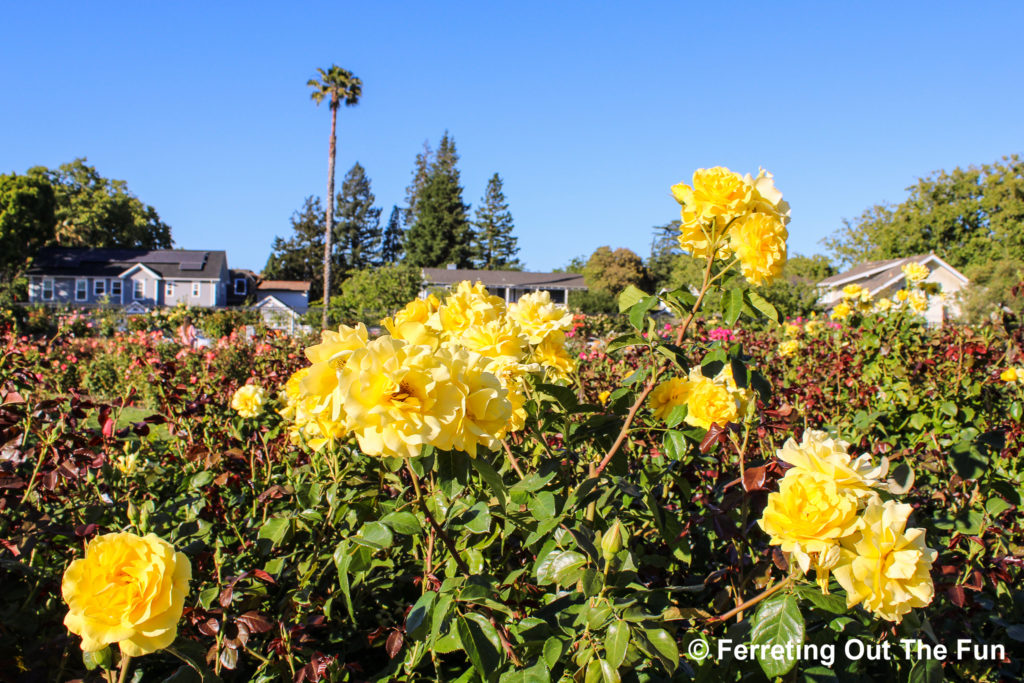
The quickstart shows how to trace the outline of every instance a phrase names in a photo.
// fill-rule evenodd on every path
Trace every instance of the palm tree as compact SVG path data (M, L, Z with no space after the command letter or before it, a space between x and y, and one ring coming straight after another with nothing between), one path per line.
M328 97L331 114L331 128L329 146L328 184L327 193L324 262L322 327L326 330L328 323L328 308L330 292L330 267L332 259L332 249L335 165L336 151L336 125L337 111L342 101L347 106L355 106L361 95L361 80L345 69L333 65L327 70L318 67L319 79L310 79L306 84L312 88L311 99L318 105Z

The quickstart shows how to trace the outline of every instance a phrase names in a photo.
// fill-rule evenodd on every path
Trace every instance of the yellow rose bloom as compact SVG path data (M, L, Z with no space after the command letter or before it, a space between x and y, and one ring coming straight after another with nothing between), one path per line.
M523 295L519 300L508 307L508 316L516 322L525 334L530 344L539 344L551 333L557 331L566 332L572 328L572 313L564 306L555 304L551 301L549 291L540 291Z
M1022 377L1017 368L1009 367L1004 370L1000 375L1000 380L1007 383L1017 382Z
M548 335L533 351L533 361L550 373L551 377L557 380L569 380L576 366L575 360L570 356L565 348L565 335L559 330Z
M770 544L780 546L805 574L813 567L819 585L827 592L829 572L839 560L839 540L853 533L859 527L858 498L850 491L837 485L835 480L823 474L797 468L788 471L779 484L779 491L770 494L759 525L770 537Z
M794 355L800 346L799 341L792 339L781 342L778 348L778 356L785 358L790 357Z
M401 339L415 345L424 345L434 347L438 346L438 330L440 326L437 313L441 302L432 294L425 298L417 298L410 302L393 316L383 319L381 323L393 338Z
M852 307L844 301L842 301L834 306L834 307L830 315L831 320L841 320L850 316L853 311Z
M503 437L512 417L513 407L508 398L508 390L503 387L497 376L484 370L486 360L478 354L461 349L446 354L442 364L450 373L450 377L462 394L461 418L454 431L454 447L475 458L478 446L494 449Z
M786 322L783 326L783 332L785 336L792 337L796 337L801 333L802 329L801 325Z
M898 302L902 303L906 301L909 296L909 292L906 290L898 290L895 295Z
M518 362L525 358L528 348L527 341L522 329L514 321L503 318L491 320L472 326L455 336L450 338L450 345L459 346L495 360L500 358Z
M914 608L924 607L933 600L934 590L930 569L938 554L925 545L925 530L918 528L906 529L906 524L913 507L887 500L884 504L873 500L864 511L860 530L841 541L839 564L833 570L834 575L847 594L847 608L860 604L880 618L897 623Z
M930 274L928 267L919 263L910 263L900 267L907 281L912 286L924 281Z
M231 400L231 408L235 410L239 415L245 418L256 418L262 411L265 398L265 393L263 388L259 386L250 384L240 387L234 394Z
M848 442L832 439L826 432L815 430L806 430L799 444L792 438L788 439L777 453L777 458L791 465L796 469L820 475L835 482L839 488L850 491L859 499L877 498L876 487L883 487L882 481L888 470L888 462L884 457L879 465L875 467L869 454L864 454L855 459L847 452L849 446Z
M369 332L361 322L356 327L342 326L338 332L324 330L321 334L322 343L306 348L305 353L311 364L300 382L300 389L303 395L316 397L318 412L330 408L331 420L339 420L344 399L338 388L339 374L349 356L356 350L366 347Z
M861 297L862 293L864 290L860 285L855 283L853 284L849 284L842 288L841 294L844 299L855 299Z
M922 292L916 290L909 293L908 302L911 309L918 313L923 313L927 311L929 307L928 297Z
M444 368L431 350L426 347L409 345L402 341L384 335L351 354L340 374L339 391L344 398L343 411L346 426L356 437L363 453L373 456L409 458L419 455L423 445L428 443L444 450L450 450L454 445L462 398L457 388L450 380L450 369Z
M767 284L780 276L787 257L786 242L788 235L784 222L777 216L765 213L751 213L735 221L729 231L729 244L733 253L740 259L740 270L749 283L756 285Z
M712 423L724 427L729 423L738 421L740 414L737 395L730 388L726 381L714 380L703 376L701 369L698 367L691 370L688 380L688 394L686 402L688 410L685 420L688 424L705 429L710 429Z
M730 221L748 212L754 188L742 176L723 167L715 167L710 169L699 169L693 173L692 186L681 183L672 186L672 192L676 200L682 205L679 243L683 249L698 258L708 258L722 237Z
M612 392L605 390L598 393L598 399L602 405L606 405Z
M675 406L686 404L690 394L690 383L688 379L675 377L659 383L650 393L648 398L652 412L657 419L664 421ZM611 392L603 392L609 395Z
M461 281L453 293L447 297L438 310L439 325L442 332L453 336L457 336L474 326L490 321L499 320L504 317L506 311L504 299L490 295L482 284L478 282L473 286L467 281Z
M816 319L812 319L807 321L804 326L805 332L810 335L814 335L823 329L824 325L823 321Z
M761 168L757 176L752 178L749 173L744 178L746 183L751 186L753 191L750 204L752 211L776 215L787 225L790 219L790 205L782 199L782 193L775 187L773 175Z
M136 657L169 647L175 639L192 573L189 558L152 533L143 537L127 532L99 536L88 542L84 557L73 561L63 574L61 595L70 608L63 623L73 633L82 637L81 649L85 652L94 652L117 642L123 655Z
M874 312L879 313L886 313L893 307L893 303L890 299L883 297L876 302L874 306Z

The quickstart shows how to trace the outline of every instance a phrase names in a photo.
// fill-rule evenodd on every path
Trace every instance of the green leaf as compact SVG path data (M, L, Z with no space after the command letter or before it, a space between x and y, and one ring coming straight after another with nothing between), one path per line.
M908 683L942 683L944 677L941 660L925 658L916 661L911 668L908 678Z
M589 597L597 596L600 592L604 585L604 575L594 567L588 567L584 570L580 581L583 594Z
M1013 506L1001 498L995 497L990 497L985 504L985 508L990 517L994 519Z
M501 647L500 640L495 629L482 614L471 612L465 615L458 615L456 626L464 650L469 656L471 662L483 679L488 680L491 674L497 670L501 659Z
M686 404L679 404L681 405L676 405L671 408L665 419L666 427L673 428L680 424L685 418L688 413L688 408Z
M603 683L620 683L620 678L617 671L617 667L613 667L609 662L603 659L596 660L599 665Z
M111 669L113 660L110 646L108 645L102 649L92 652L83 652L82 655L84 664L87 670L91 671L98 668L107 669Z
M764 601L752 620L751 644L759 646L755 653L763 671L769 679L787 674L798 663L795 656L799 645L803 644L805 633L805 625L796 597L788 593L781 593L770 597ZM777 659L771 657L771 648L776 645L782 645L783 655ZM790 656L785 655L789 643L788 651ZM764 652L767 656L761 657Z
M606 348L606 353L609 354L619 349L631 346L647 344L647 341L640 336L634 333L631 333L626 335L620 336L610 341Z
M722 310L725 323L731 326L735 324L742 312L744 300L743 294L743 290L734 288L728 291L722 299Z
M619 295L618 299L619 313L627 311L649 295L633 285L628 285Z
M380 521L390 527L394 532L406 535L417 535L422 532L422 527L417 517L409 511L401 511L399 512L393 512L383 517Z
M539 585L546 585L554 583L561 585L567 585L576 582L581 577L583 567L587 561L586 556L574 551L563 551L555 550L547 555L537 566L537 577Z
M670 673L674 672L678 665L679 661L678 647L673 637L664 629L645 629L643 632L645 639L655 650L654 654L669 671Z
M543 658L548 667L553 669L557 664L561 658L565 648L564 643L556 637L552 636L545 641L543 649Z
M508 671L502 674L499 683L549 683L552 679L549 668L544 660L540 660L528 669L513 671Z
M268 520L261 526L258 534L258 538L269 540L275 546L280 545L289 533L291 525L291 518L287 517L276 517Z
M393 542L393 536L391 530L385 525L380 522L373 521L367 523L362 526L358 534L351 537L352 542L362 546L375 550L380 550L385 549L391 546Z
M608 628L605 640L605 656L611 666L616 669L620 667L625 657L629 645L630 635L628 624L622 621L616 620Z
M481 454L475 458L471 458L471 463L491 489L499 501L501 508L506 507L508 498L508 491L500 476L495 470L492 465L483 458Z
M751 291L747 291L747 300L751 306L763 315L764 317L777 323L781 323L781 317L778 311L771 303L758 293Z
M471 532L478 534L487 533L491 527L491 514L486 504L482 502L476 502L471 508L460 515L460 519L464 521L465 528Z
M682 432L675 430L669 429L665 434L663 438L663 447L667 458L674 460L683 460L688 452L687 442L686 438Z
M629 320L632 326L638 330L642 330L644 326L644 318L650 309L657 305L659 299L655 296L647 296L639 302L630 307L629 312Z
M950 417L955 418L958 412L958 408L955 404L949 401L945 401L940 406L940 411Z
M420 597L409 612L406 620L405 629L408 636L415 640L422 640L428 633L428 626L430 622L431 612L437 593L429 590Z
M541 491L529 500L528 504L528 508L537 520L545 520L554 517L556 513L556 502L553 493L549 491Z
M841 595L833 593L825 596L817 586L804 586L798 591L800 596L806 599L818 608L834 614L844 614L848 611L845 598Z

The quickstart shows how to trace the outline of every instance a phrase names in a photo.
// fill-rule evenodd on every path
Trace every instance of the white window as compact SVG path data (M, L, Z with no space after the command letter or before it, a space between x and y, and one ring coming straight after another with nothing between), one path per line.
M94 280L94 295L98 297L106 294L106 279L99 279Z
M132 282L134 282L133 298L137 300L145 298L145 281L137 279Z
M122 282L118 279L113 279L110 284L110 294L112 298L120 300L122 293Z
M247 292L247 286L245 278L236 278L234 282L234 295L245 295Z
M168 281L165 286L165 295L169 297L174 296L174 282Z
M197 298L200 297L201 291L201 283L197 282L192 282L192 296Z
M54 282L52 278L45 278L42 280L41 291L41 298L45 301L49 301L53 299L54 295Z
M76 278L75 295L75 301L86 301L88 297L88 280L83 278Z

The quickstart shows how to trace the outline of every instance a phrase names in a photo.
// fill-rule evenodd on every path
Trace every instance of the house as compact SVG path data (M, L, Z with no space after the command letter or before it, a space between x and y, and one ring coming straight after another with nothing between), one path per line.
M448 288L464 280L472 282L481 282L491 294L502 296L507 303L515 302L525 294L538 291L548 291L553 302L567 305L569 291L586 290L583 276L575 273L550 273L496 270L458 269L450 266L446 268L422 268L423 288L422 296L435 288Z
M251 270L245 269L229 269L229 282L227 290L227 306L242 306L251 300L255 300L256 289L259 281L259 276Z
M954 295L966 287L970 282L964 275L933 253L902 258L863 263L847 271L820 281L817 286L820 292L819 303L830 311L842 298L842 288L855 283L869 292L874 300L883 297L892 299L897 291L906 288L905 275L901 268L911 263L918 263L927 267L930 272L924 282L938 284L943 296L930 297L930 307L924 315L929 324L941 324L947 319L960 317L961 311Z
M308 329L302 322L302 316L308 311L308 295L311 283L304 281L262 280L256 286L256 302L252 308L258 311L268 328L283 330L293 334Z
M229 274L225 252L175 249L162 250L53 247L40 250L28 271L30 303L65 304L86 307L103 305L125 307L135 311L147 310L156 306L172 306L181 302L189 306L216 307L226 306Z

